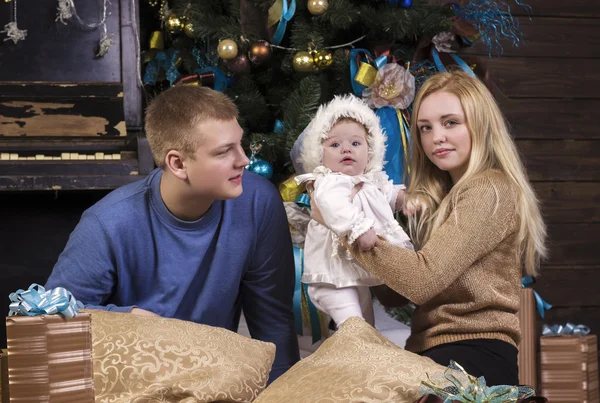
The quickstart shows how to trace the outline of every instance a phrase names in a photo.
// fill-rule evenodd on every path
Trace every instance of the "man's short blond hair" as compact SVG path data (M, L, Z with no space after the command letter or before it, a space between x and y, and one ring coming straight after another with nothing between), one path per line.
M192 157L198 146L201 138L197 132L199 124L210 120L227 121L238 118L238 109L231 99L224 94L206 87L198 86L175 86L163 92L153 99L146 111L145 124L145 132L156 163L161 168L165 168L165 157L170 150L177 150L187 157Z

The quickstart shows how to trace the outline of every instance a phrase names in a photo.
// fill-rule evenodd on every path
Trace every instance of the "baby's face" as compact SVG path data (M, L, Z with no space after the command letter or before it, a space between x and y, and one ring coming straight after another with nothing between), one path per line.
M343 173L352 176L359 175L364 173L368 162L368 144L366 138L367 133L365 127L357 122L349 120L344 120L335 124L331 130L328 139L323 142L322 147L323 153L322 164L333 171Z

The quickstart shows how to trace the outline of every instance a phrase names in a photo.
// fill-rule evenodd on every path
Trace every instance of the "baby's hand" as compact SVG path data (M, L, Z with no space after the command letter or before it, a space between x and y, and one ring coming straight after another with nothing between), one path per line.
M368 251L372 249L376 246L378 242L378 238L374 230L370 229L365 233L357 238L356 242L358 243L358 247L360 251Z
M412 200L407 202L403 207L403 212L405 216L412 216L421 211L423 211L426 209L426 205L418 200Z

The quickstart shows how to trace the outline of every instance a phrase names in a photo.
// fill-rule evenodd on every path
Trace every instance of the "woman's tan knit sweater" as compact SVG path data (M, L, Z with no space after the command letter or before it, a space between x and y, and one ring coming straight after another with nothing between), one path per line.
M518 317L521 268L516 251L515 241L518 227L514 192L503 174L492 170L485 175L471 181L458 196L456 207L450 210L444 222L432 235L424 247L417 252L383 243L368 252L360 253L355 252L355 256L365 269L377 276L390 287L416 304L417 308L413 315L411 334L405 349L415 352L421 352L440 344L478 338L502 340L517 346L520 340L520 330Z

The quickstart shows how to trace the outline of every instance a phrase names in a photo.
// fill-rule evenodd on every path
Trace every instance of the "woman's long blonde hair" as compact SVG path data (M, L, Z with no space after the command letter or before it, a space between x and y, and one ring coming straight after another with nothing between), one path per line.
M461 71L437 73L427 80L419 91L415 99L410 132L414 135L407 203L425 204L419 215L409 218L409 226L412 238L418 247L423 247L432 234L443 222L449 209L456 204L457 196L461 190L470 180L491 169L503 172L512 184L516 195L516 209L520 222L517 239L517 253L524 266L525 274L536 275L540 259L546 255L546 229L539 208L539 203L529 182L516 147L509 133L505 119L492 95L482 82ZM453 184L448 173L437 168L424 153L417 123L419 108L426 97L437 91L443 91L457 96L460 100L471 136L471 153L467 170L458 182Z

